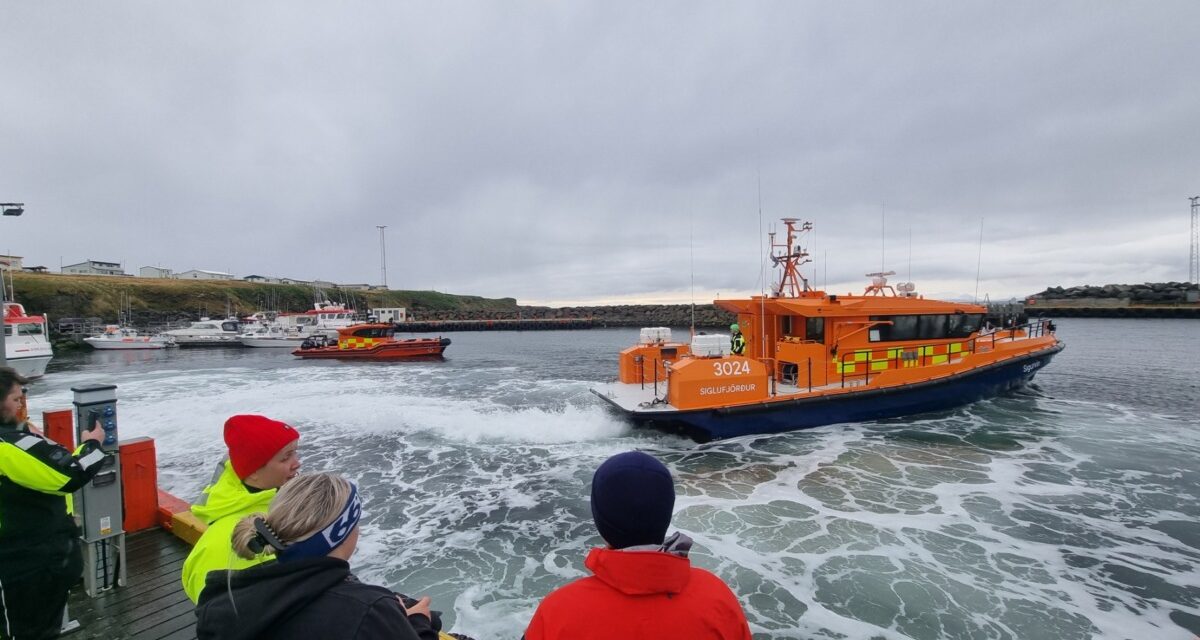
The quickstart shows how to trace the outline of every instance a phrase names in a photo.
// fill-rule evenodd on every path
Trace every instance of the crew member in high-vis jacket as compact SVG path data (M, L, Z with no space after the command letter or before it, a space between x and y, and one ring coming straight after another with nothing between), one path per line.
M746 344L746 340L741 332L738 324L735 323L730 325L731 333L731 353L735 355L744 355Z
M58 636L69 591L82 575L82 550L78 528L67 510L67 496L81 488L99 471L104 455L100 449L103 433L99 423L81 434L82 444L74 453L46 439L30 428L24 417L24 397L26 380L10 367L0 367L0 639L9 640L53 638Z

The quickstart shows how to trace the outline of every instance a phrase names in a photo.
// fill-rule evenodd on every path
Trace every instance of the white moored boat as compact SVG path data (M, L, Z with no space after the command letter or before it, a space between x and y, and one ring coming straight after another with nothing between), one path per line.
M187 328L164 331L161 335L171 338L179 346L239 346L238 331L239 323L236 319L218 320L212 320L208 318L201 318L201 320L191 323Z
M294 349L299 348L308 335L295 330L289 330L277 325L267 325L242 334L237 338L245 347L268 348L289 348Z
M115 325L107 325L101 335L86 337L84 341L96 349L117 350L129 350L160 349L174 345L173 340L168 336L161 335L151 336L139 335L136 330Z
M21 304L13 302L3 302L3 311L5 342L5 355L8 365L25 378L36 378L44 375L47 366L53 356L52 348L48 338L48 324L45 316L28 316Z
M238 338L244 346L266 348L299 348L307 338L321 336L331 340L337 340L337 330L355 324L355 311L342 305L326 301L314 304L314 308L301 313L291 313L269 314L274 318L271 322L242 333Z

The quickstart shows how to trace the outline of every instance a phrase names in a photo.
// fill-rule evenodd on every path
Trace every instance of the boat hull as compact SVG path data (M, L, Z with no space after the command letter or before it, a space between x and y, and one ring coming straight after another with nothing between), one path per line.
M287 348L296 349L301 346L305 338L259 337L247 337L243 336L238 339L243 346L255 348Z
M730 438L746 435L778 433L838 423L866 421L897 417L953 408L1005 393L1026 385L1063 347L1061 342L1049 348L941 379L886 388L868 389L845 394L779 399L749 405L682 411L627 411L598 391L592 390L640 425L674 431L682 431L699 441Z
M371 360L381 361L420 358L440 358L451 341L447 337L437 339L421 339L399 340L367 348L343 349L335 346L293 350L293 355L308 359Z
M212 336L173 336L175 344L180 347L241 347L242 345L235 333L230 335Z
M96 349L101 350L149 350L162 349L168 347L169 343L165 341L156 341L149 339L137 339L128 341L116 340L105 340L101 339L95 340L88 338L83 340Z
M25 378L32 379L44 376L47 366L52 358L51 354L42 356L15 357L9 356L7 359L7 366L11 367L20 375Z

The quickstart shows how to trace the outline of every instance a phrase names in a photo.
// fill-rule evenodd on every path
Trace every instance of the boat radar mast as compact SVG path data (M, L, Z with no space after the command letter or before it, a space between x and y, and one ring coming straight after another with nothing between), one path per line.
M797 298L812 290L807 280L799 271L799 266L811 262L808 252L798 244L797 240L801 234L811 231L813 227L811 222L804 222L797 227L798 218L781 218L787 228L786 243L780 244L775 243L775 232L769 232L771 251L771 259L776 267L782 267L782 274L772 293L773 297L788 297ZM784 253L776 253L781 248Z
M886 296L889 290L892 296L909 298L918 297L915 291L915 284L911 282L902 282L897 284L894 288L888 284L887 276L895 275L895 271L886 271L864 274L868 277L872 278L871 282L864 291L864 295Z

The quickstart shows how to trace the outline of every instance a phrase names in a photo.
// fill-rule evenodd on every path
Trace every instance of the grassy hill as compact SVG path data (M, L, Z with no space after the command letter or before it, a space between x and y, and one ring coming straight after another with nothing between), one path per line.
M240 281L212 281L178 280L133 277L16 273L12 277L15 297L29 312L50 314L51 320L68 317L99 317L106 321L115 321L126 298L137 323L146 323L203 316L223 317L228 307L233 313L244 315L263 310L300 311L312 308L315 290L306 286L251 283ZM491 299L474 296L462 296L430 291L359 291L334 288L323 290L324 298L353 305L357 309L388 307L404 307L418 319L431 312L471 313L516 311L517 305L513 298Z

